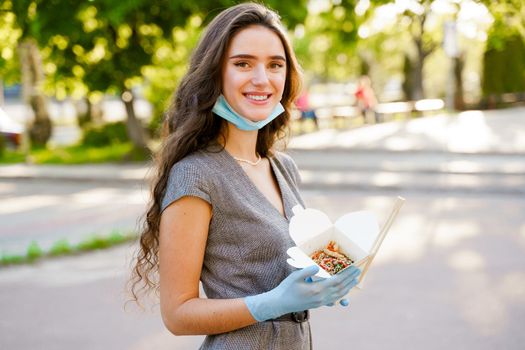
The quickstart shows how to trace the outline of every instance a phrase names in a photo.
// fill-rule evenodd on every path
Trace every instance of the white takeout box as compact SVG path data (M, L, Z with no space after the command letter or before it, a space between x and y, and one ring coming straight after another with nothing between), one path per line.
M309 257L316 251L325 248L331 240L335 241L339 246L340 251L354 261L353 265L357 265L370 255L373 246L380 232L378 221L374 214L368 211L359 211L346 214L333 223L326 214L319 210L310 208L304 209L301 205L293 207L294 216L290 219L289 232L297 246L288 249L287 253L290 257L287 262L298 269L317 264ZM320 267L319 272L315 275L319 278L329 278L330 274Z

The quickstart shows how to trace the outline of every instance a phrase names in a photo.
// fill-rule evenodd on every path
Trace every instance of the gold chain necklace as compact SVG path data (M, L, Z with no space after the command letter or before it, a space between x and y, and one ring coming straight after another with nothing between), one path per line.
M257 155L258 159L254 162L252 162L252 161L240 158L234 156L233 158L237 161L246 163L251 165L254 166L258 165L262 159L262 158L258 153Z

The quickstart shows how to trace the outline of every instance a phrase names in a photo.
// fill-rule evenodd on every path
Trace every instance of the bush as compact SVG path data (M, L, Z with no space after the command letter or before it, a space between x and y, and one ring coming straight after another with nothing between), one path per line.
M102 126L97 126L89 125L84 129L84 133L82 143L84 145L96 147L101 147L110 145L115 144L120 144L124 143L128 141L128 137L125 122L117 122L113 123L109 123Z

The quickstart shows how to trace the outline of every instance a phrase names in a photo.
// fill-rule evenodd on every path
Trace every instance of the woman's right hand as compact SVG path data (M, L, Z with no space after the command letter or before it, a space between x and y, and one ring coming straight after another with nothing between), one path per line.
M254 318L258 321L262 321L279 317L284 314L316 308L325 305L332 304L346 295L358 282L357 278L361 272L358 268L351 266L343 271L329 278L316 281L311 281L311 277L318 273L319 267L315 265L304 268L292 273L275 288L268 292L245 298L245 302Z

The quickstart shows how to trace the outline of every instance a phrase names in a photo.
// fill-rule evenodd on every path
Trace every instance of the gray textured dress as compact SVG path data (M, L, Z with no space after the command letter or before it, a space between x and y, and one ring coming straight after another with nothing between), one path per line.
M174 165L171 171L167 188L162 204L163 210L174 201L184 196L196 196L212 204L212 213L201 276L201 281L207 297L211 299L221 299L238 298L265 292L274 288L294 270L286 263L287 257L286 250L294 244L288 233L289 220L293 214L291 208L297 204L304 205L297 188L299 177L296 165L290 157L282 153L278 153L270 159L270 164L281 191L286 218L276 209L258 189L240 166L227 151L216 148L193 153ZM200 349L241 349L288 350L311 349L310 325L308 321L301 323L290 321L265 321L234 331L217 335L207 336Z

